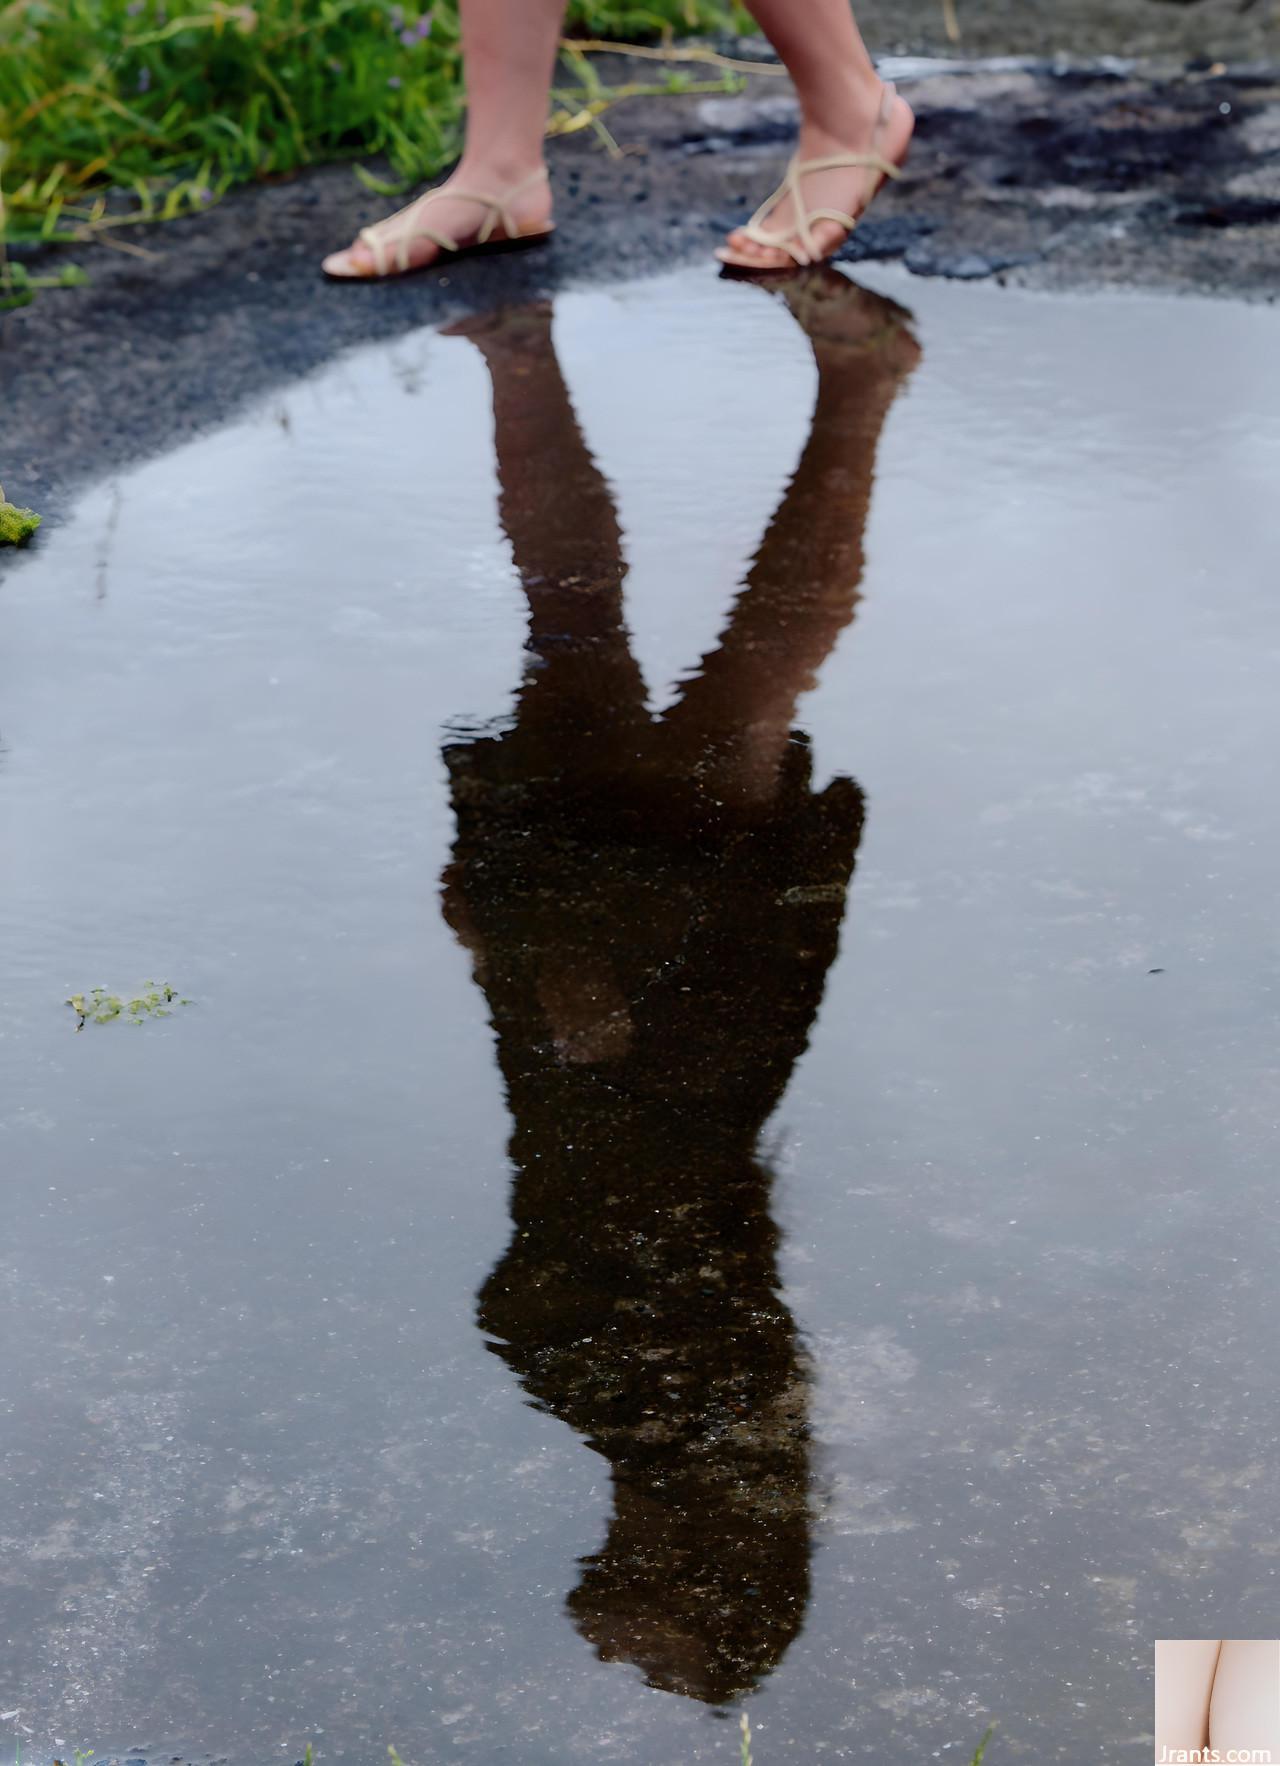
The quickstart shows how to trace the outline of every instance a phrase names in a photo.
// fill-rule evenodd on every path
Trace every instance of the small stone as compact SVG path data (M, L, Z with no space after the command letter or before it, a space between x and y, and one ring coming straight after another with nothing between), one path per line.
M987 278L1009 268L1036 261L1040 253L992 254L973 252L949 252L921 243L908 250L903 258L906 266L913 274L961 280L974 280Z
M931 217L919 215L893 215L863 220L836 255L843 261L885 260L901 258L936 228L937 222Z

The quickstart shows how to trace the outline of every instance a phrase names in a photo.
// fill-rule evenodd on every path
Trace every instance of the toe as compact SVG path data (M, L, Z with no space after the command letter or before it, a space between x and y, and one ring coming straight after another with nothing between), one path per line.
M728 247L737 256L755 263L764 264L772 260L777 254L774 250L761 244L739 228L728 236Z
M818 220L813 224L814 254L814 261L825 260L838 250L848 236L849 230L830 220Z
M736 230L729 235L725 246L716 253L719 260L732 266L751 269L769 270L793 267L793 261L788 254L777 248L764 246L740 230Z
M325 274L336 279L355 279L368 278L376 272L370 250L361 242L350 247L331 254L322 261L322 269Z

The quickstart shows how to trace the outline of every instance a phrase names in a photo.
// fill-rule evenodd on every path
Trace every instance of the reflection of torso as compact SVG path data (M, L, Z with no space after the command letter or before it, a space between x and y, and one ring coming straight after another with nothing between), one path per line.
M616 1511L607 1542L570 1600L578 1624L605 1656L639 1661L653 1682L712 1700L732 1697L776 1662L800 1623L807 1591L809 1535L805 1374L792 1319L777 1290L776 1233L769 1211L770 1175L756 1144L805 1045L835 947L862 819L861 795L847 779L813 794L804 739L795 739L773 803L734 818L698 782L629 768L624 779L543 770L537 746L519 728L447 750L459 828L446 906L471 948L492 1015L514 1126L513 1241L480 1294L480 1322L536 1401L577 1429L612 1464Z

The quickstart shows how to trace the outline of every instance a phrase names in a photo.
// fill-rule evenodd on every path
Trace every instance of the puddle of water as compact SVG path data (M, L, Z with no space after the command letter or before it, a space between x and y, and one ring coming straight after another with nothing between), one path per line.
M734 1712L750 1695L759 1761L958 1758L995 1715L1016 1758L1138 1757L1148 1727L1150 1639L1276 1629L1273 1223L1278 613L1267 490L1280 466L1277 316L1210 303L1050 299L875 279L882 297L818 276L793 302L694 272L352 356L225 431L96 489L3 583L0 1097L5 1323L0 1707L20 1707L29 1743L291 1761L309 1736L331 1762L412 1759L699 1763L737 1758ZM66 994L168 979L196 1002L173 1019L75 1030Z

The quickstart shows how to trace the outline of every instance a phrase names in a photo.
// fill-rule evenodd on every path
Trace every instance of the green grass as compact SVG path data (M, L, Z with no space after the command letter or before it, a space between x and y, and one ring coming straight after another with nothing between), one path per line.
M41 524L42 518L32 510L14 505L4 500L4 490L0 487L0 544L20 545L26 542Z
M147 221L203 210L236 183L288 174L325 160L353 159L363 180L379 191L402 188L436 173L456 155L461 136L461 77L456 0L0 0L0 243L83 240ZM576 36L661 42L683 34L745 25L735 0L571 0L568 27ZM555 95L552 132L599 125L608 99L586 57L570 50L571 83ZM655 68L654 91L690 86L694 77L673 63ZM360 164L367 159L390 165L390 180L376 177ZM11 268L0 296L19 294ZM721 66L713 83L719 89L731 75Z

